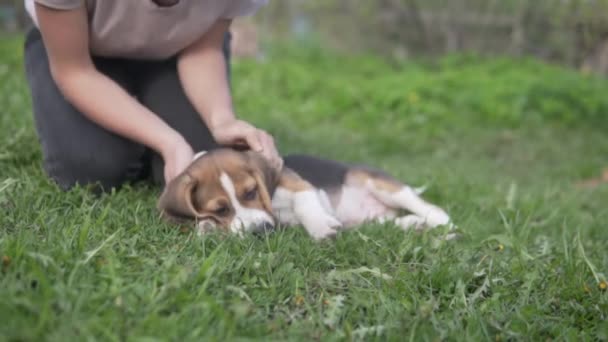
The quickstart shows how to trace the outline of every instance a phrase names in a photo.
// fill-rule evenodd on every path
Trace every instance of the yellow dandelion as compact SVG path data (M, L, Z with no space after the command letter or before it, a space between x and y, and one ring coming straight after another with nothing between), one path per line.
M608 283L604 280L600 282L598 286L599 286L600 290L605 291L607 288L608 290Z
M304 302L304 297L300 295L297 295L295 298L295 304L299 306L303 304Z
M503 244L499 244L497 247L497 249L499 252L503 251L505 247L504 246Z
M408 93L408 100L411 104L415 104L419 102L420 100L420 99L419 95L415 92L412 92Z

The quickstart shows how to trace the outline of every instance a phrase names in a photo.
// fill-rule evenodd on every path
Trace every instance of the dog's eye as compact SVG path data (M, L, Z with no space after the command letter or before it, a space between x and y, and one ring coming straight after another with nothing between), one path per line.
M257 187L254 187L254 188L244 193L243 198L244 200L249 201L255 200L257 196Z
M213 212L217 215L220 216L225 216L229 214L230 210L228 206L222 206L218 208Z

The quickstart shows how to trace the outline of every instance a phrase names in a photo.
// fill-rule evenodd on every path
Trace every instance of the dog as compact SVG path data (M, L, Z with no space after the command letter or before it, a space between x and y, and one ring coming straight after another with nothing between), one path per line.
M320 240L335 237L338 231L355 227L368 222L393 222L404 230L433 228L443 225L452 225L449 215L441 208L421 198L422 190L411 187L383 171L362 165L353 165L306 155L287 155L282 170L274 170L259 153L248 151L239 151L228 148L219 149L198 153L189 167L166 185L157 202L157 207L165 218L179 221L188 220L196 222L200 234L218 229L238 234L249 232L257 233L273 230L277 225L288 226L302 226L313 239Z

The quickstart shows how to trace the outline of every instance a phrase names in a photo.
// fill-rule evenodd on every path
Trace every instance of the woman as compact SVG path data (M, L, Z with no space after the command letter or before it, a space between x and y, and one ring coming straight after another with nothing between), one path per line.
M36 25L27 35L25 46L25 68L33 105L34 118L43 153L45 171L65 190L77 185L99 184L106 191L121 184L151 176L158 183L167 183L188 166L195 152L220 145L244 147L259 151L278 168L282 163L270 135L237 118L233 111L229 82L229 26L233 18L252 14L265 4L265 0L25 0L27 9Z

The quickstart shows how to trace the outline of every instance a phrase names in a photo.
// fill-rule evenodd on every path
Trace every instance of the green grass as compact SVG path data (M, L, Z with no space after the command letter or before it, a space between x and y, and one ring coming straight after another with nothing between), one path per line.
M335 242L315 243L300 229L281 231L263 238L214 235L201 238L160 221L154 206L159 189L137 185L97 199L80 188L64 194L45 178L22 72L19 40L3 40L0 47L0 254L4 257L0 275L0 340L30 341L103 340L354 340L607 340L608 292L599 289L608 268L607 186L580 190L574 183L597 175L608 162L608 82L531 60L485 59L473 56L451 56L434 63L414 62L392 65L368 56L338 56L306 50L277 51L265 63L239 62L234 67L235 100L241 117L273 132L282 152L309 152L320 156L376 164L415 185L429 184L427 198L447 209L461 229L462 239L448 243L439 241L440 232L405 233L390 225L370 226L341 234Z

